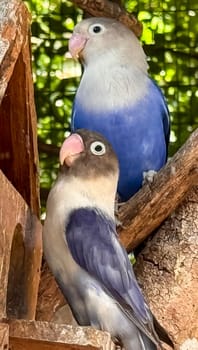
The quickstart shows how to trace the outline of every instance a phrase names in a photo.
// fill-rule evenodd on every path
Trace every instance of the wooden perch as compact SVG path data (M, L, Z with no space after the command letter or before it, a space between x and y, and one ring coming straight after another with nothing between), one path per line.
M155 176L152 184L147 184L134 196L119 209L119 219L124 226L120 230L120 238L125 247L130 251L139 244L170 215L183 199L192 186L198 183L198 128L182 147L171 159L163 169Z
M96 330L90 327L76 327L70 326L63 324L62 325L53 323L34 321L13 321L15 320L9 322L10 332L10 341L11 349L18 350L36 350L40 349L44 350L48 350L52 349L57 350L65 349L76 350L80 349L95 350L114 350L115 348L110 336L108 333Z
M118 4L112 1L106 0L70 0L82 9L91 15L97 17L107 17L114 18L119 21L121 22L134 32L138 38L141 35L142 31L142 24L137 20L133 14L131 14Z

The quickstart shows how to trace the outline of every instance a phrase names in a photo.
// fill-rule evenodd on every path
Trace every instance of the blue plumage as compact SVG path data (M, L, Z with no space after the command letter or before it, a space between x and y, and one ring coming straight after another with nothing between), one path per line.
M66 237L68 245L74 259L80 266L98 279L108 290L113 296L118 296L136 312L136 318L145 322L149 318L148 308L145 303L142 294L138 285L126 252L118 241L117 236L115 222L110 218L108 218L96 208L81 208L72 212L66 226Z
M155 83L147 76L147 66L144 54L139 42L132 32L119 23L114 27L115 20L93 18L81 22L76 28L76 34L86 36L87 40L80 54L85 69L75 98L72 116L72 132L81 127L100 132L110 142L118 157L120 168L120 173L118 185L118 192L121 200L126 201L141 188L143 180L143 173L152 170L157 171L166 163L170 124L167 106L161 91ZM98 36L89 30L95 25L106 28Z

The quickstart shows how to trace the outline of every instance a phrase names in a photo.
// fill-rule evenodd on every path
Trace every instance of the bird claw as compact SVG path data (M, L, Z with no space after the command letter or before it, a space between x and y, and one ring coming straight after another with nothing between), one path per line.
M157 173L157 171L151 170L143 172L143 180L142 185L149 184L151 184L153 182L154 178Z

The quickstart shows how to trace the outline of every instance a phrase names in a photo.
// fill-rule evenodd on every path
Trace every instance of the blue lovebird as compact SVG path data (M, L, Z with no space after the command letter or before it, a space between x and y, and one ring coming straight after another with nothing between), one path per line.
M118 186L118 193L121 201L126 201L141 188L145 174L155 173L166 163L170 126L168 109L162 93L159 88L148 75L147 71L148 67L145 54L138 40L132 31L114 19L104 18L89 18L76 25L69 42L69 49L73 57L78 57L85 68L75 98L72 116L72 131L82 127L101 133L111 144L118 157L120 170Z
M157 350L161 340L172 346L172 342L165 331L152 314L142 295L126 252L119 242L117 234L114 213L114 206L118 177L118 160L111 146L100 134L81 129L65 140L60 151L60 160L61 166L59 175L49 194L47 202L47 210L43 233L43 245L45 258L70 306L74 316L78 323L83 326L91 326L98 329L108 331L114 340L118 342L127 350Z

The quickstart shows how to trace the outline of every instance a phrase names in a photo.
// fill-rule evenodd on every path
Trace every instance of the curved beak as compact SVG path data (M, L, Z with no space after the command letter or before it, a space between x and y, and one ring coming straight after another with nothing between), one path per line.
M80 53L84 48L88 39L87 40L86 36L79 33L73 33L69 41L69 51L74 59L78 59Z
M73 133L75 134L71 134L63 143L60 150L59 156L60 164L62 165L65 163L69 168L77 157L78 158L80 153L84 151L84 144L82 139L80 135Z

